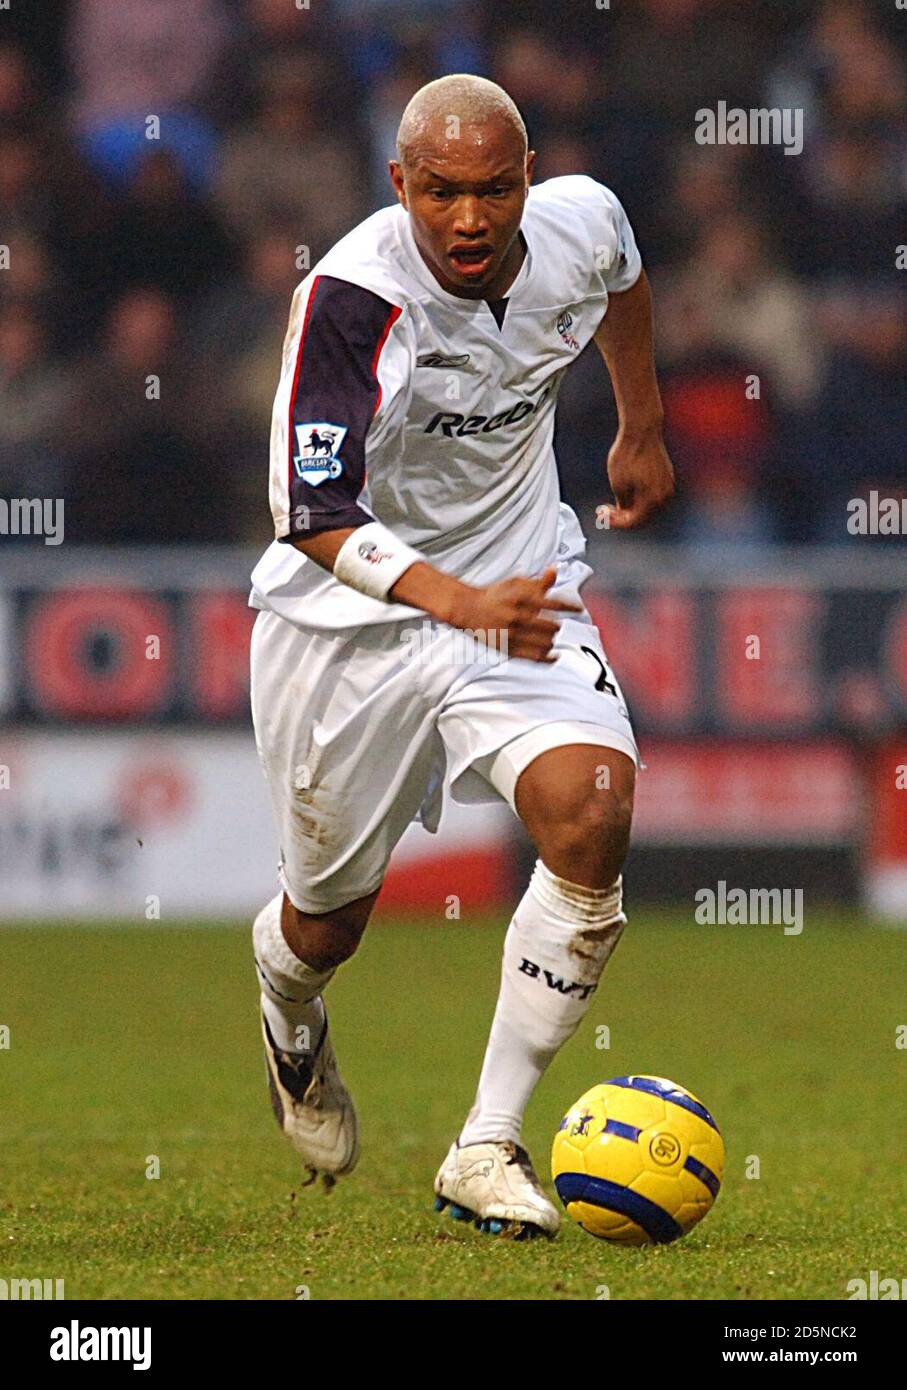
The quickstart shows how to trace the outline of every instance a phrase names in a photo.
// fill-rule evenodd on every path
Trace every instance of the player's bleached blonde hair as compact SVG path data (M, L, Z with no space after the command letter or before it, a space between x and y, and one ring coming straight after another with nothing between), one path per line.
M416 146L423 141L428 127L439 120L448 121L454 118L462 124L478 124L497 118L509 125L520 143L524 159L528 148L528 139L525 124L515 103L499 84L473 74L453 74L429 82L417 91L406 106L399 125L396 143L400 165L407 165Z

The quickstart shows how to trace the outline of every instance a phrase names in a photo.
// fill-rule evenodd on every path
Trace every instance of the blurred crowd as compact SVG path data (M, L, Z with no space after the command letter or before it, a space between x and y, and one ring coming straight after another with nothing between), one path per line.
M537 179L581 171L612 185L630 212L656 292L659 357L669 441L682 486L676 505L657 527L665 541L729 551L797 541L847 541L845 501L872 488L904 493L907 471L907 12L877 0L524 0L512 8L484 0L287 0L66 0L0 11L0 249L0 473L0 496L66 498L68 542L267 542L268 428L291 292L312 263L354 223L392 200L386 170L401 109L418 85L448 71L476 71L502 82L524 112L538 156ZM605 494L603 467L615 417L600 358L588 351L565 379L557 426L562 486L587 523ZM794 158L778 147L697 144L695 112L718 104L802 108L806 148Z

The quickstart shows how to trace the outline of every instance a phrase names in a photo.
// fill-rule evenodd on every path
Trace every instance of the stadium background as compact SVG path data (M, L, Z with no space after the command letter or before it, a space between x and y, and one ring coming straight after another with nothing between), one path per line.
M615 413L601 363L589 351L567 377L558 414L558 451L563 487L587 531L596 578L587 591L638 726L645 759L630 894L684 902L704 882L789 886L907 920L907 826L897 768L907 764L907 568L902 537L849 535L847 501L870 491L905 496L907 421L907 274L896 262L907 235L907 14L873 0L641 0L500 6L481 0L232 0L73 0L0 10L0 243L10 250L0 281L0 497L64 499L65 543L0 536L0 761L10 772L0 799L0 915L146 919L153 896L168 917L242 918L272 893L276 850L247 714L248 570L271 536L266 494L268 424L290 294L307 267L353 224L390 199L385 167L400 111L421 82L462 69L499 79L524 111L538 155L537 178L585 171L612 185L629 210L654 285L668 440L680 482L678 501L652 531L619 537L594 529ZM452 812L436 839L414 828L401 848L381 907L444 914L451 894L465 907L511 902L527 853L504 810ZM716 104L803 108L806 148L795 158L777 148L697 145L694 113Z

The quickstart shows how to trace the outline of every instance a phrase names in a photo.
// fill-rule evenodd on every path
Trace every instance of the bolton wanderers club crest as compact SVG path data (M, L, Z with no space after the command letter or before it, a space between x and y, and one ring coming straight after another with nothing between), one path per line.
M580 343L571 331L573 323L573 316L568 310L564 310L557 318L556 326L558 332L567 346L574 350L580 349Z
M296 424L295 431L298 451L294 456L294 462L298 476L311 485L316 487L328 479L336 479L343 472L343 465L338 455L348 427L322 421Z

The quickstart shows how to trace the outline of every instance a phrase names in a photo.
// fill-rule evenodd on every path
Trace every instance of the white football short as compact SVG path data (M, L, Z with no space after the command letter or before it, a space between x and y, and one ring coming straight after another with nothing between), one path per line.
M252 709L257 745L271 793L281 848L281 881L292 902L302 911L323 913L374 892L382 882L391 853L410 822L418 818L429 831L437 830L445 787L457 802L512 801L517 777L542 751L569 743L589 743L619 750L641 765L625 701L605 655L597 629L586 612L562 620L554 649L559 659L552 665L502 657L460 631L426 618L326 634L303 631L272 611L261 611L252 634Z

